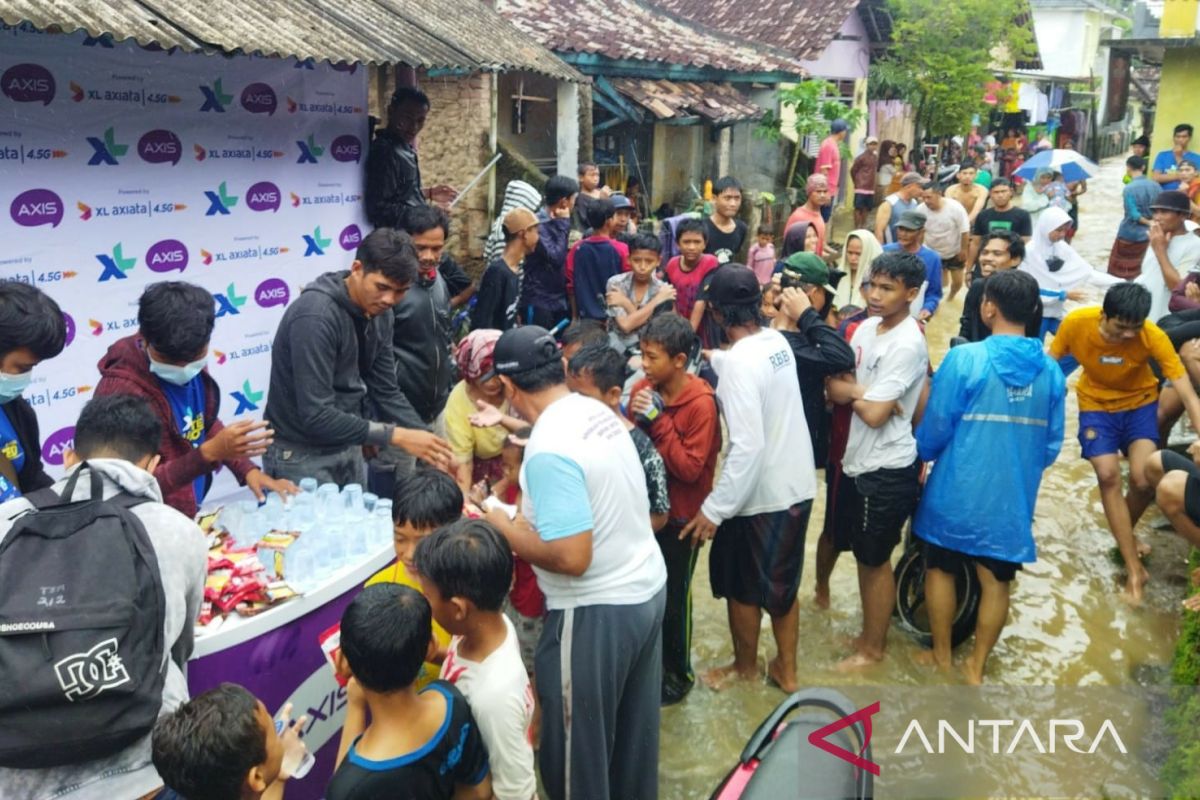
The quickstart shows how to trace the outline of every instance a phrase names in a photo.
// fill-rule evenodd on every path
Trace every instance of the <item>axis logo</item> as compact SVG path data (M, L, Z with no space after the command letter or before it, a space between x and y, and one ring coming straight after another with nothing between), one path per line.
M320 225L314 229L312 236L306 235L303 236L306 246L304 257L325 255L325 248L329 247L331 243L331 239L322 237Z
M117 243L112 250L111 256L106 254L99 254L95 256L103 267L103 271L99 278L99 282L104 282L114 278L122 280L127 278L126 273L134 268L136 261L135 257L123 258L122 243Z
M263 113L269 115L273 115L277 108L277 98L273 89L267 84L259 82L250 84L243 90L240 100L242 107L250 113Z
M118 144L115 140L114 127L108 127L105 132L102 140L96 137L87 137L88 143L93 147L94 153L88 162L89 166L104 164L114 166L119 164L118 159L124 156L128 149L128 145Z
M222 87L222 81L219 77L210 85L202 85L199 87L204 99L204 104L198 109L202 112L208 112L225 113L225 106L229 104L232 100L232 95L225 94Z
M152 272L163 273L175 270L182 272L186 269L189 258L188 250L182 242L172 239L166 239L158 242L150 247L145 256L147 266Z
M355 136L347 134L337 137L331 144L331 152L334 160L340 162L359 162L362 154L362 145L360 140Z
M24 227L34 227L48 224L55 228L61 223L63 216L63 204L60 197L49 189L30 189L18 195L10 204L10 214L14 222Z
M230 215L230 209L237 204L237 197L228 194L226 182L223 181L219 186L217 192L209 191L205 191L205 195L211 204L205 214L206 216L223 215Z
M246 302L246 297L237 295L235 283L229 284L224 293L217 293L213 295L217 305L215 317L219 318L228 315L236 315L240 314L240 309Z
M259 410L258 404L262 402L264 395L263 390L255 391L248 378L243 384L241 391L235 391L230 393L231 396L238 404L234 412L234 416Z
M296 143L300 151L297 163L304 164L306 163L317 164L319 158L325 153L325 148L318 145L315 141L314 137L311 133L304 142L297 139Z
M53 466L63 466L63 455L66 450L74 448L74 440L75 426L69 426L60 429L51 434L45 441L42 448L43 462Z
M880 702L876 701L872 704L810 733L808 739L810 744L856 767L867 771L876 776L880 776L880 769L878 765L862 757L869 747L872 735L871 717L880 711ZM829 740L829 736L845 728L852 726L860 722L863 726L863 746L859 753L855 754Z
M144 161L151 164L170 163L175 166L181 159L183 150L181 141L174 132L164 129L155 129L143 134L137 145L137 152Z
M360 228L355 224L351 224L342 230L339 236L339 243L342 248L347 251L355 250L361 242L362 238L362 234Z
M55 98L56 84L53 75L44 67L37 64L23 63L10 66L0 77L0 91L15 102L42 102L46 106Z
M63 312L63 316L65 327L65 341L64 348L70 346L74 339L76 334L76 325L74 319L70 314Z
M262 181L251 186L247 192L246 197L247 207L256 212L269 211L276 212L281 206L281 191L274 183L267 181Z
M290 298L289 286L284 281L278 278L269 278L259 284L254 293L256 302L260 307L265 308L276 306L286 306Z

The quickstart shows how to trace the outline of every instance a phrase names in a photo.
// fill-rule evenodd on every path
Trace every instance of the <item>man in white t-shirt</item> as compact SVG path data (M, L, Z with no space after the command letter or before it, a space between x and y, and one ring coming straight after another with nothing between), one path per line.
M907 312L925 277L925 267L916 256L900 251L884 253L873 262L867 296L870 318L859 326L850 342L857 361L855 380L833 378L828 385L829 397L836 403L851 406L853 413L842 469L849 482L846 488L854 522L848 538L857 562L863 613L863 633L854 641L855 653L841 663L842 668L856 668L882 660L895 599L895 587L890 557L919 499L919 462L911 422L928 375L928 355L923 332Z
M734 651L733 664L709 670L702 679L717 690L733 680L757 678L757 653L762 610L770 615L778 652L768 666L768 676L788 693L797 690L796 653L798 634L797 594L803 562L806 529L816 488L813 453L791 347L780 332L760 325L761 291L754 272L745 267L727 265L713 275L708 294L711 310L732 344L729 350L706 353L719 380L716 392L728 426L730 444L718 480L699 511L680 534L698 544L713 538L709 562L713 595L727 598Z
M520 473L523 509L514 521L498 508L486 517L504 535L515 553L532 565L546 599L548 613L536 655L537 692L543 712L539 760L543 785L549 797L653 797L657 796L659 709L661 694L661 626L665 608L666 567L652 530L645 478L634 443L618 417L602 402L568 392L557 343L543 327L525 326L506 331L495 345L493 374L499 376L512 407L533 425Z
M533 692L522 658L515 628L501 609L512 583L513 561L509 545L493 526L480 519L460 519L421 539L413 554L423 594L428 598L435 621L453 635L438 677L455 685L467 700L489 755L493 794L497 800L531 800L536 797L536 780L530 731L534 710Z
M944 197L942 187L935 181L929 181L923 185L923 201L916 211L926 217L924 244L935 251L941 257L943 269L942 286L950 286L948 300L953 300L964 284L964 267L967 262L969 247L970 221L966 209L956 200Z
M1156 323L1168 313L1170 293L1188 273L1200 270L1200 239L1186 225L1190 215L1190 203L1186 194L1180 190L1162 191L1150 206L1153 214L1149 235L1150 246L1144 256L1141 273L1136 280L1151 292L1151 309L1148 319Z

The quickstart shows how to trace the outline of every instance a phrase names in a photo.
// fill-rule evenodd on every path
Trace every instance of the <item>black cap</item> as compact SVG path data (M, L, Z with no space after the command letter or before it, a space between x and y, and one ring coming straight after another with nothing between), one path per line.
M722 305L743 305L756 304L761 301L761 290L756 273L743 265L727 264L714 271L708 290L708 297L711 302Z
M511 329L503 333L496 343L493 356L494 362L493 368L479 380L486 381L497 375L509 375L534 369L558 360L560 356L558 343L547 330L539 326L530 325Z
M1176 190L1168 190L1160 192L1150 206L1151 210L1164 210L1171 211L1189 216L1191 210L1189 198L1185 192Z

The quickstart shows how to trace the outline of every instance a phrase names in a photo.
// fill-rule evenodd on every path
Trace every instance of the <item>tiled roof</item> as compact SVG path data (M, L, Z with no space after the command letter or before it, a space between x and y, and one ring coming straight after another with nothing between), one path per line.
M768 45L749 43L744 39L719 32L700 24L678 19L662 10L634 0L497 0L496 8L504 17L544 46L555 52L600 55L616 60L629 60L695 67L705 67L737 73L782 72L794 75L805 74L799 58Z
M796 57L808 60L818 59L860 0L773 0L767 3L751 0L724 0L720 3L709 0L647 0L650 4L662 8L678 18L707 26L740 39L768 44Z
M761 118L766 110L755 104L728 83L700 82L679 82L675 81L615 78L610 81L618 92L651 112L658 120L683 119L698 117L706 122L720 124Z

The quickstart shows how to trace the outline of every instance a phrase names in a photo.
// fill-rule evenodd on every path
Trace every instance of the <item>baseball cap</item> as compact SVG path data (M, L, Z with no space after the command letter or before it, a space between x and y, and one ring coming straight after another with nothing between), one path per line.
M613 204L614 210L632 209L633 205L626 195L618 192L619 193L613 193L609 198Z
M924 182L926 178L915 172L907 172L902 177L900 181L900 186L907 186L915 184L920 184Z
M786 276L805 283L820 286L832 294L836 294L837 290L831 283L830 271L826 263L814 253L808 252L799 252L793 254L784 260L782 273Z
M832 121L830 128L832 133L839 133L848 130L848 125L846 121L840 118Z
M727 305L744 305L755 304L761 301L761 290L757 277L753 271L743 265L727 264L714 271L708 290L709 300L716 304Z
M551 334L543 327L530 325L510 329L504 332L497 341L493 353L493 369L479 379L484 382L498 375L509 375L534 369L559 360L560 356L558 344Z
M865 141L865 145L875 144L879 144L879 139L874 136L868 136Z
M538 224L536 216L530 211L523 207L519 207L509 212L503 219L503 225L506 231L510 234L516 234Z
M1176 212L1186 215L1190 215L1190 202L1186 193L1182 191L1174 190L1160 192L1149 208L1153 210L1164 210Z
M920 230L924 228L926 224L926 217L917 211L906 211L901 214L896 226L898 228L903 228L911 230Z

